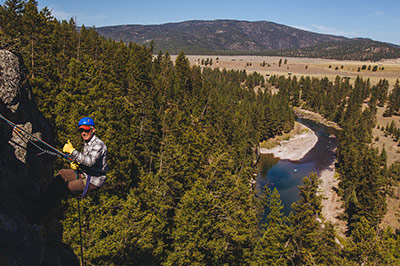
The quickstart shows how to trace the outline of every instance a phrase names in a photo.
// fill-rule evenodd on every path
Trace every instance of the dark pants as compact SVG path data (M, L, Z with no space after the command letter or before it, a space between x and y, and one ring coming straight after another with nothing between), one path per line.
M61 200L67 196L75 192L83 192L85 188L85 184L82 179L83 175L78 173L79 176L77 180L76 176L76 172L71 169L61 169L47 188L45 192L41 197L39 203L39 208L38 213L35 214L34 220L39 221L45 217L50 211L59 205ZM90 183L89 187L89 191L96 190L98 187Z

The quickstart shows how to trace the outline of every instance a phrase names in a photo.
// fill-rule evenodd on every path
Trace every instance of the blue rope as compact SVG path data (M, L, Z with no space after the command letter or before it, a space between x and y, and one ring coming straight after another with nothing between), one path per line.
M6 118L1 114L0 113L0 118L2 119L9 124L18 135L21 136L21 133L19 132L22 132L30 137L28 140L32 144L43 152L53 155L53 154L57 154L57 156L60 156L65 159L69 161L67 162L72 162L73 160L71 159L69 155L63 153L44 141L36 137L22 128L17 125ZM41 143L47 147L54 151L54 153L48 152L44 152L46 151L38 146L39 145L34 144L32 140L30 139L33 139Z

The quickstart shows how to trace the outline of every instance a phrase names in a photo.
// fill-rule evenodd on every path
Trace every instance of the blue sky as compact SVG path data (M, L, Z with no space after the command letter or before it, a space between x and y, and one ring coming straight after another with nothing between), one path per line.
M103 26L129 24L161 24L171 22L179 22L187 20L201 20L230 19L252 21L270 21L302 29L320 33L339 35L347 37L362 37L369 38L379 41L388 42L400 45L400 0L361 0L357 1L353 0L253 0L198 0L194 1L186 0L139 0L45 0L38 0L40 9L46 6L52 10L52 14L59 19L68 19L74 16L78 25L93 26L99 27Z

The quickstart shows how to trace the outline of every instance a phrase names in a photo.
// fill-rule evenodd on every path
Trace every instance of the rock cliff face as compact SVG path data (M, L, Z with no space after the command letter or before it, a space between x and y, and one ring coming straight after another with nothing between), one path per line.
M62 229L55 215L50 215L42 226L30 224L29 219L36 208L34 199L42 193L47 184L53 177L53 158L48 155L38 155L40 150L17 135L7 123L0 119L0 265L7 265L12 266L16 265L65 266L79 265L78 259L72 250L61 243ZM5 117L46 142L51 143L54 139L50 125L38 110L32 95L31 88L27 79L27 71L20 57L8 51L0 50L0 113Z

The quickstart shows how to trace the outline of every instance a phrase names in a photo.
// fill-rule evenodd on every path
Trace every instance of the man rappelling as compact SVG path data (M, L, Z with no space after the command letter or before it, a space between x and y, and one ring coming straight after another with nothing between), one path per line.
M71 169L61 169L50 184L45 192L41 197L39 201L40 208L34 218L35 222L39 221L52 209L59 205L61 199L72 193L83 192L82 197L89 191L93 191L103 186L106 178L106 172L108 171L107 156L107 146L95 134L96 130L94 120L89 117L83 117L78 124L78 130L84 142L83 151L81 152L77 151L69 141L63 146L63 152L69 155Z
M84 142L83 152L78 152L69 141L63 146L63 152L70 154L70 158L75 162L71 163L71 169L62 169L61 171L66 172L66 176L75 175L77 170L80 178L76 179L70 179L64 176L62 172L61 175L66 182L68 182L68 187L71 192L79 191L83 191L86 185L86 182L89 181L89 186L90 190L94 190L100 187L104 184L106 177L106 173L108 169L107 160L107 149L105 144L95 134L96 129L95 128L94 120L88 116L80 120L78 124L78 129Z

